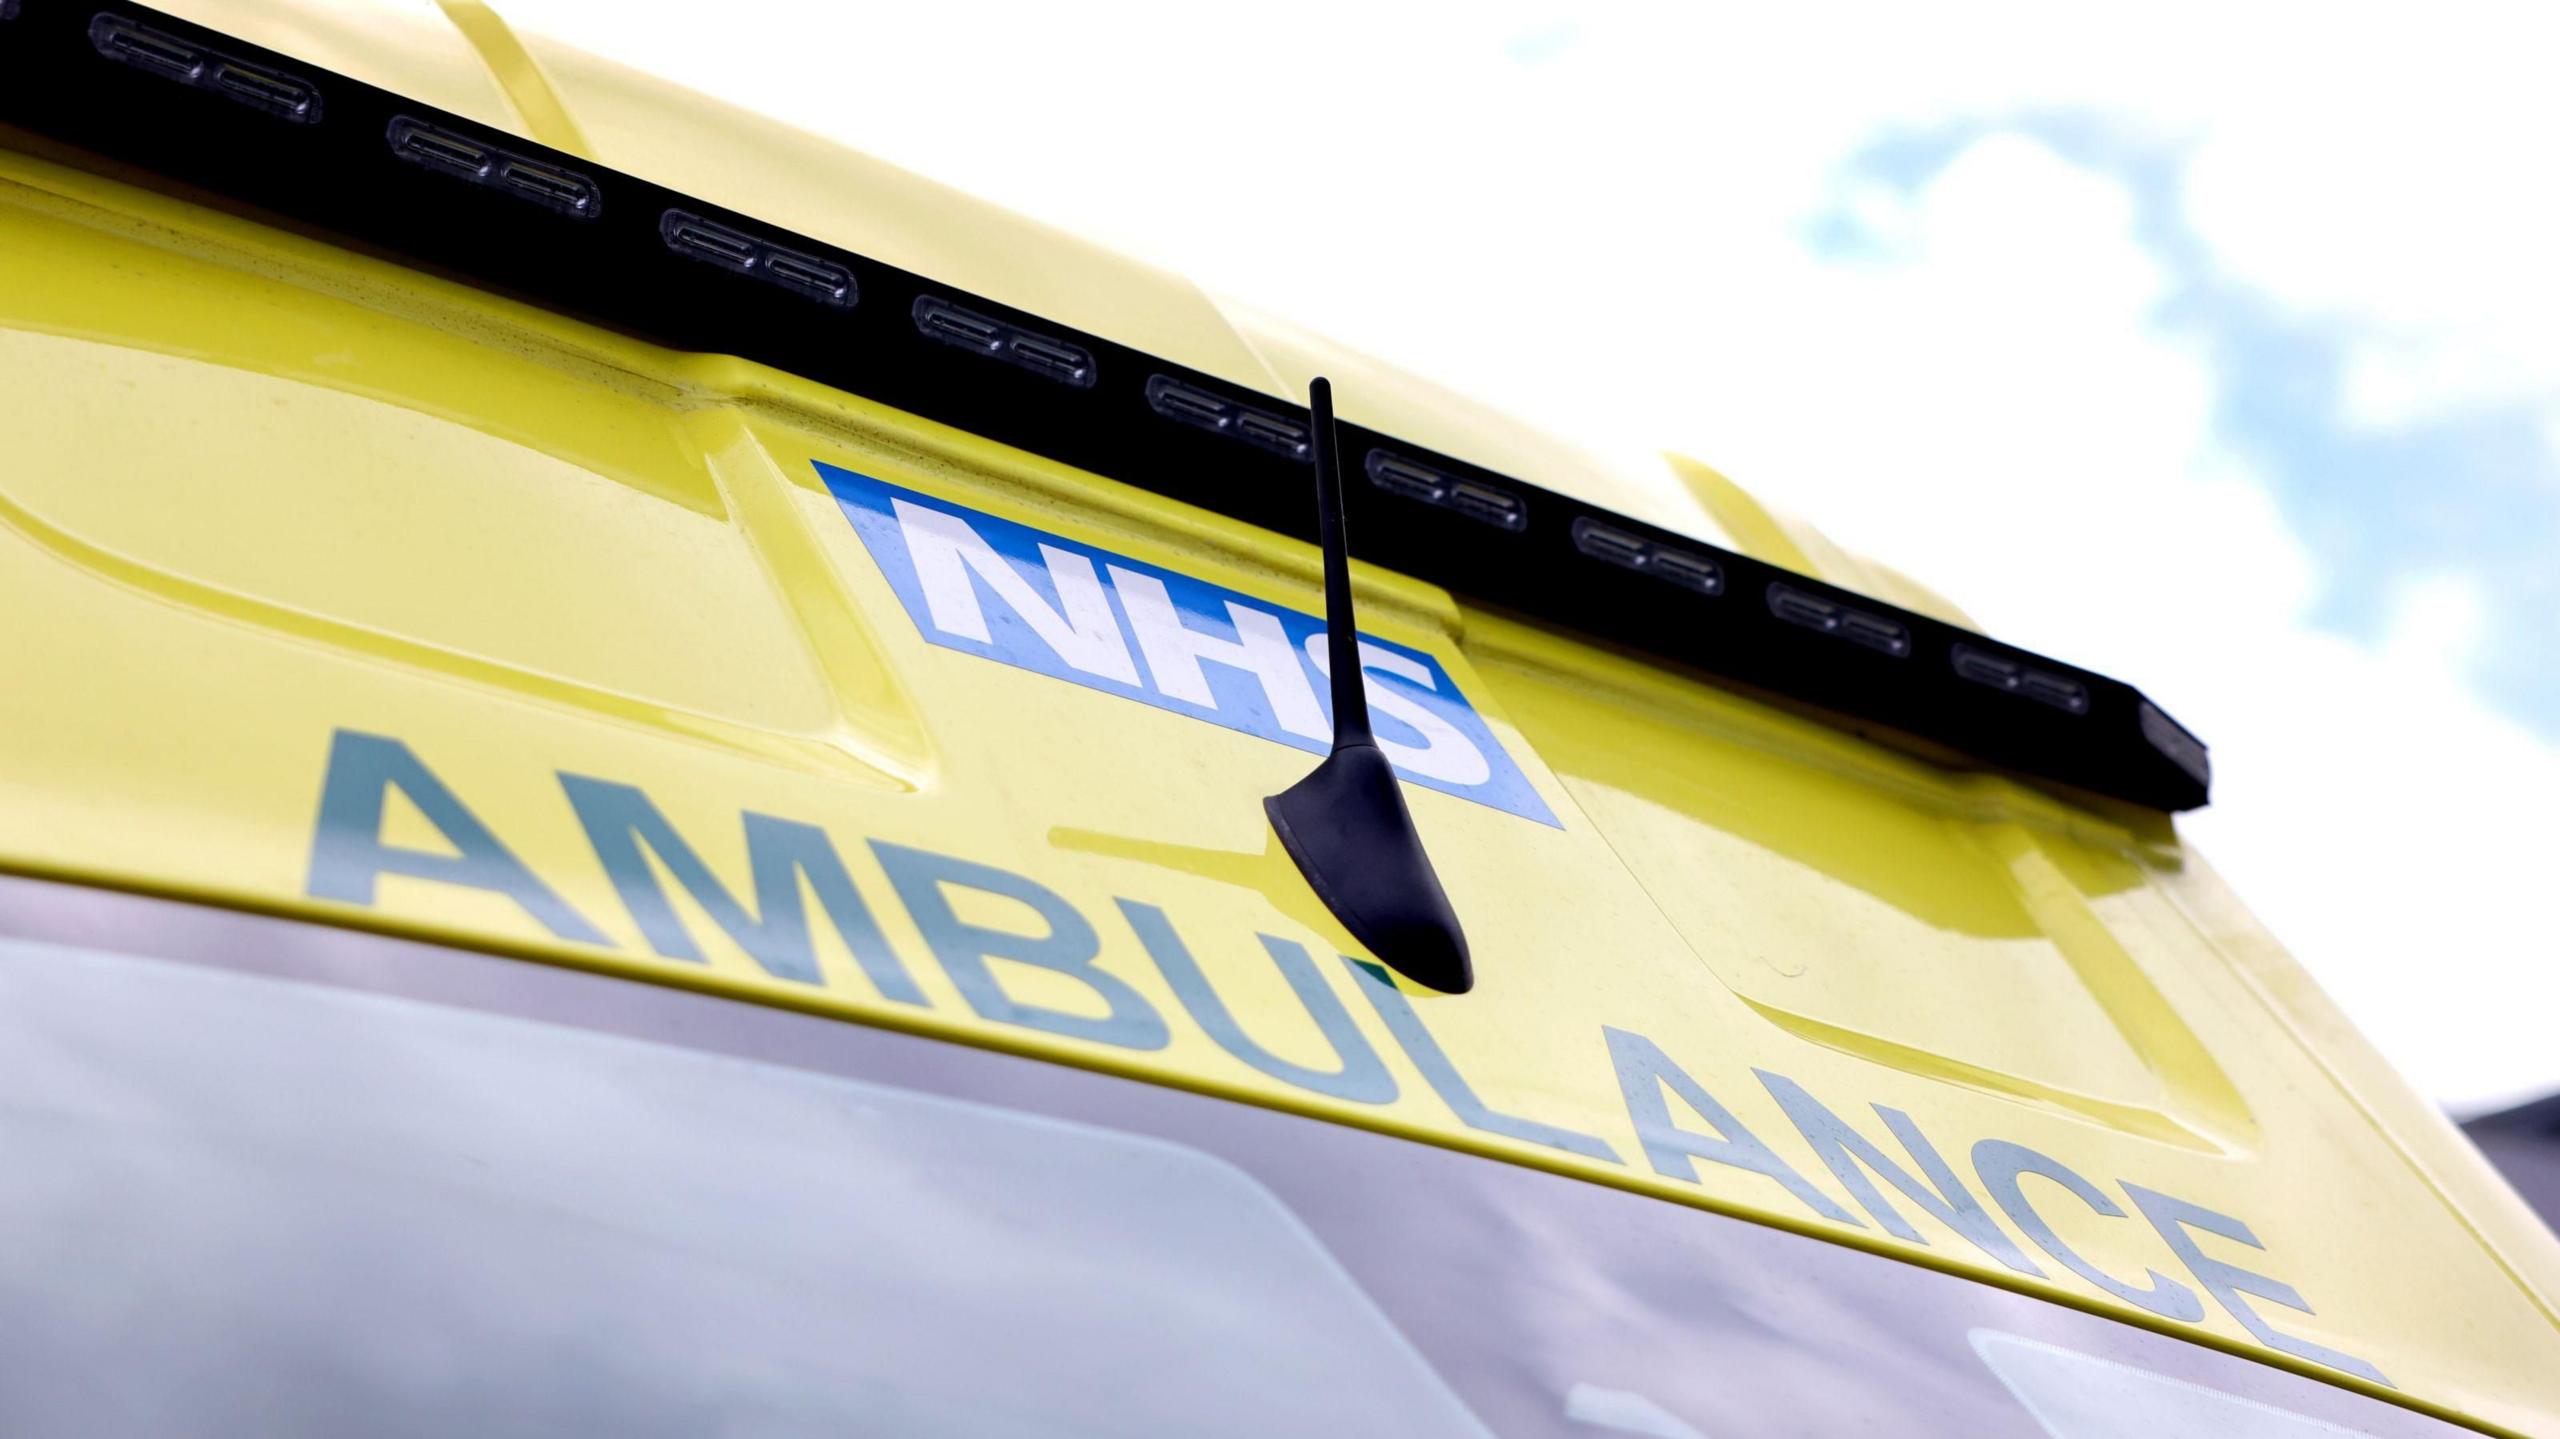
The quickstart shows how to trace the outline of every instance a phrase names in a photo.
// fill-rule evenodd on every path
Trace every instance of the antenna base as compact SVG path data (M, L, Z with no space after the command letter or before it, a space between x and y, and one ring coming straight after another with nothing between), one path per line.
M1394 971L1432 990L1459 995L1473 988L1471 957L1465 936L1414 827L1390 762L1372 742L1344 743L1300 782L1263 802L1266 813L1284 847L1319 898L1363 946Z

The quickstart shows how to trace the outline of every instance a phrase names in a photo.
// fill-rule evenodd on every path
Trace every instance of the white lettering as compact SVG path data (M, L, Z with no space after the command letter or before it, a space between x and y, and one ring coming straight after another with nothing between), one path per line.
M1053 609L1026 579L960 517L891 499L934 625L945 632L986 643L994 643L971 576L972 571L1062 661L1081 672L1131 685L1140 683L1135 666L1091 560L1046 544L1039 546L1060 603Z
M1322 741L1330 732L1322 708L1277 615L1228 601L1225 609L1239 636L1234 641L1186 628L1164 585L1155 578L1112 566L1108 570L1156 686L1164 695L1213 709L1217 705L1201 667L1203 661L1225 664L1258 678L1277 723L1292 733Z

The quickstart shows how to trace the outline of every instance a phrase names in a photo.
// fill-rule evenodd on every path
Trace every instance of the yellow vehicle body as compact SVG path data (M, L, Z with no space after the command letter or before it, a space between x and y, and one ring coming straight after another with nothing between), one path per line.
M665 350L241 213L16 132L0 159L0 864L13 872L382 931L1035 1056L1468 1151L1796 1231L2127 1321L2495 1433L2560 1434L2560 1248L2449 1125L2393 1074L2160 814L1925 757L1371 568L1357 574L1364 630L1433 659L1473 699L1552 824L1412 785L1406 798L1477 951L1474 993L1370 995L1352 968L1316 971L1395 1075L1392 1099L1353 1101L1277 1077L1213 1037L1130 918L1157 912L1210 978L1232 1024L1284 1060L1322 1072L1328 1044L1257 938L1360 957L1276 844L1259 805L1311 762L1292 748L929 643L827 489L823 464L1308 614L1323 609L1313 548L747 361ZM1691 460L1629 473L1133 264L866 159L504 27L480 4L355 11L307 0L190 1L176 14L1285 398L1330 374L1352 418L1915 609L1959 619L1940 599L1831 547ZM753 894L745 816L814 828L834 844L910 991L820 923L815 977L775 974L653 860L697 956L669 955L634 916L564 789L563 774L639 791L731 894ZM1894 1110L1958 1165L1985 1144L2023 1147L2097 1183L2105 1208L2034 1188L2037 1210L2071 1251L2131 1287L2165 1278L2204 1298L2196 1319L2169 1318L2031 1253L2029 1274L1907 1204L1908 1238L1851 1201L1780 1099L1801 1093L1882 1143ZM993 967L1003 1007L942 961L952 927L1035 934L1052 921L995 891L919 888L889 869L900 851L951 857L1030 882L1092 925L1094 979L1026 964ZM1631 1113L1630 1053L1705 1090L1823 1200L1746 1166L1667 1159ZM2188 1226L2201 1254L2298 1293L2301 1309L2197 1272L2131 1189L2239 1220L2256 1244ZM511 890L417 861L462 850L443 800L463 807L521 868ZM331 834L325 808L370 785L372 835ZM1464 1080L1458 1095L1385 1016L1397 1004ZM1714 1129L1676 1082L1652 1096L1679 1130Z

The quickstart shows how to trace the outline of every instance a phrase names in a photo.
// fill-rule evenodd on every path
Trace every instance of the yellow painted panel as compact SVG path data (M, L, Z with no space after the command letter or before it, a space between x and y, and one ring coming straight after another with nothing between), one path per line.
M1388 997L1330 960L1320 973L1396 1073L1392 1102L1356 1104L1274 1076L1216 1040L1123 906L1161 910L1243 1032L1291 1063L1325 1069L1325 1045L1262 946L1358 954L1274 846L1258 804L1312 762L1286 745L929 642L819 479L818 461L1215 585L1263 609L1317 609L1314 558L1302 546L735 360L668 353L326 246L18 156L0 169L0 615L0 865L410 933L1087 1065L1541 1166L2004 1284L2518 1433L2560 1428L2559 1252L2371 1057L2157 816L2080 808L1995 777L1932 765L1781 710L1629 663L1394 575L1361 573L1364 627L1437 660L1558 823L1411 786L1408 800L1477 949L1477 993ZM2296 1288L2310 1310L2217 1297L2187 1320L2146 1312L2051 1257L2022 1275L1910 1204L1900 1238L1844 1184L1778 1097L1792 1083L1894 1155L1888 1110L1969 1176L2014 1144L2087 1178L2118 1212L2035 1191L2054 1240L2104 1275L2210 1284L2133 1205L2150 1190L2212 1209L2255 1237L2199 1236L2212 1257ZM652 874L702 959L658 953L568 798L577 777L637 788L729 896L752 896L747 815L816 828L841 860L915 994L887 993L852 945L820 923L815 984L770 969L665 867ZM1089 970L992 960L1003 1004L969 984L943 927L888 868L902 848L980 867L947 897L957 919L1040 944L1065 919L1090 929ZM416 765L369 835L321 829L323 785L356 743ZM429 812L449 800L484 823L524 876L509 893L447 865L465 841ZM1723 1119L1612 1066L1639 1042L1729 1111ZM1758 1137L1767 1170L1678 1153L1642 1114L1656 1104L1696 1151ZM1070 1020L1147 1015L1161 1026L1074 1037L1024 1020L1041 1008ZM407 856L351 891L314 874L359 852ZM2305 1354L2308 1343L2387 1378L2388 1390ZM608 151L614 124L578 116Z
M2182 1030L2113 933L2089 913L2090 895L2056 865L2051 850L2071 851L2107 891L2143 883L2135 864L2007 817L1986 820L1940 788L1877 784L1716 730L1717 696L1640 674L1614 704L1618 724L1591 726L1592 666L1566 671L1502 668L1494 690L1523 720L1538 752L1561 771L1581 808L1711 971L1764 1018L1803 1037L1884 1063L1926 1069L1951 1082L2084 1114L2144 1135L2212 1146L2250 1127L2217 1066L2197 1052L2190 1070L2162 1073L2145 1051L2179 1047ZM1986 1006L2035 1014L2034 1025L1985 1024Z

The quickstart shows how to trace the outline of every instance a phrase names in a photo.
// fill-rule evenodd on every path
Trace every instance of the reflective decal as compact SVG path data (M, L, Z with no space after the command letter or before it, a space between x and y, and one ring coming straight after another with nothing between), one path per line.
M1120 1051L1164 1051L1184 1024L1241 1066L1306 1093L1363 1105L1395 1104L1403 1091L1388 1061L1398 1055L1458 1125L1600 1164L1627 1164L1611 1138L1492 1106L1389 972L1348 954L1340 970L1393 1044L1373 1045L1318 961L1294 940L1268 934L1184 934L1163 907L1126 896L1091 915L1047 883L991 865L871 836L867 847L885 879L886 901L867 895L846 862L849 840L803 820L743 811L725 839L679 830L641 788L617 781L560 772L557 790L643 943L657 958L701 965L706 932L716 928L772 982L822 988L809 895L879 996L905 1006L933 1006L877 921L894 901L939 969L978 1018ZM2240 1219L2130 1181L2117 1181L2138 1219L2100 1183L2019 1142L1984 1136L1968 1152L1982 1200L1908 1113L1868 1104L1917 1174L1823 1099L1781 1072L1751 1069L1771 1103L1744 1105L1786 1125L1823 1167L1799 1171L1655 1037L1608 1025L1590 1038L1594 1068L1616 1077L1625 1129L1654 1173L1682 1185L1706 1185L1701 1162L1761 1176L1831 1226L1865 1231L1869 1225L1816 1182L1824 1172L1889 1236L1924 1247L1931 1242L1875 1181L2012 1272L2041 1278L2044 1272L1997 1221L2004 1216L2030 1245L2094 1290L2178 1324L2205 1322L2205 1297L2161 1269L2144 1268L2140 1284L2096 1265L2062 1238L2046 1211L2070 1203L2145 1234L2265 1349L2384 1387L2392 1382L2370 1362L2274 1327L2251 1299L2311 1315L2312 1305L2291 1283L2208 1252L2198 1236L2264 1252L2254 1229ZM505 896L554 937L610 949L617 945L527 864L402 740L341 729L329 746L305 889L313 898L375 908L383 875ZM1329 1067L1284 1058L1247 1033L1192 947L1202 955L1258 948L1280 975L1331 1052ZM1574 1422L1636 1433L1673 1433L1638 1394L1583 1386ZM385 837L385 807L394 789L440 834L450 853L395 846ZM1074 1010L1033 1002L1008 985L1034 971L1082 989ZM1134 981L1151 963L1175 1001L1161 1008ZM1069 622L1065 600L1050 616L1071 631L1106 611L1091 607ZM749 877L744 893L716 877L714 865ZM678 907L660 871L692 902Z
M1319 754L1329 749L1331 730L1321 617L819 462L816 467L923 637L936 645L991 659ZM1361 648L1377 742L1404 780L1546 824L1559 822L1443 666L1426 653L1364 635Z

